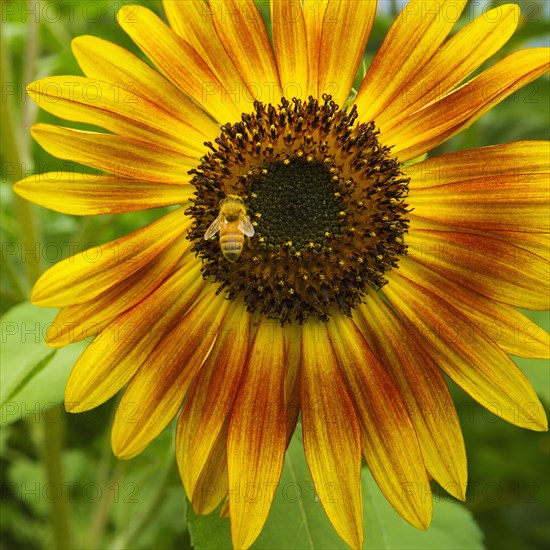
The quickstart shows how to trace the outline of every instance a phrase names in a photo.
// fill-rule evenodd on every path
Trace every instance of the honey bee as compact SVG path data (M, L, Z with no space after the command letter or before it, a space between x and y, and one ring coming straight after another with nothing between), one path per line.
M204 240L212 239L219 231L220 235L220 248L225 258L230 262L234 262L239 258L244 246L244 235L251 237L256 233L246 213L246 208L242 199L236 195L229 195L220 202L220 211L218 216L209 227L204 235Z

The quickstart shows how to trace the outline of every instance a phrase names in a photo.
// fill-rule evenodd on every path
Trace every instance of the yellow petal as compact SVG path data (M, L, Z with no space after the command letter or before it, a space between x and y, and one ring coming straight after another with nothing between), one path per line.
M179 269L154 292L133 308L119 316L102 331L86 349L74 366L68 380L65 393L65 406L69 412L80 412L94 407L104 402L116 393L123 385L127 383L173 326L185 315L205 284L200 275L200 264L196 263Z
M357 412L363 437L363 451L371 472L384 495L400 515L413 525L421 529L426 529L430 523L432 510L432 499L425 496L430 490L423 458L414 427L399 390L394 384L373 354L359 328L351 319L340 316L333 316L334 328L332 344Z
M191 199L194 189L191 185L176 185L157 183L151 183L135 180L123 179L115 175L82 174L70 172L48 172L50 173L32 175L16 183L13 189L17 194L35 203L62 213L77 215L111 214L149 209L170 205L185 203Z
M165 111L162 105L156 104L152 99L123 90L122 92L111 84L97 79L92 79L76 76L57 76L41 79L27 86L28 95L43 109L63 119L96 125L120 135L175 150L199 160L204 150L202 142L197 140L189 144L188 132L192 127Z
M135 97L154 102L164 110L171 118L175 119L174 124L187 126L186 136L181 136L189 146L202 145L204 141L214 140L219 134L219 127L206 113L176 87L150 66L126 50L115 44L94 36L79 36L72 41L72 50L82 70L88 77L109 83L117 99L125 98L129 100Z
M422 286L440 297L458 310L468 318L470 324L501 348L508 354L519 356L546 359L550 353L550 337L543 328L538 326L527 317L512 307L483 296L471 290L465 289L462 284L453 282L418 263L412 258L406 258L400 264L400 272L410 279L421 281Z
M110 287L102 293L83 303L69 306L62 308L48 330L46 341L51 347L61 347L93 336L100 332L116 317L140 302L160 285L171 273L176 265L190 247L191 243L185 239L178 239L143 267L125 279ZM195 261L194 255L189 257L187 261ZM191 225L190 220L187 225Z
M201 371L198 379L192 389L179 418L176 437L178 466L184 487L196 513L205 513L204 508L207 504L201 498L200 494L193 500L197 484L222 431L229 417L238 390L239 384L246 362L250 339L250 325L246 311L242 305L232 307L226 318L218 338Z
M446 225L415 216L413 210L408 214L409 218L409 235L413 235L417 230L436 231L446 231L456 233L462 233L476 235L484 238L488 236L493 239L503 241L508 244L523 250L538 257L536 261L542 260L547 263L550 262L550 233L538 233L518 231L507 231L503 230L485 231L481 228L475 229ZM415 255L416 251L413 247L410 252Z
M252 86L249 88L240 75L233 61L224 48L216 32L209 4L200 0L163 0L163 5L170 25L180 37L192 46L207 63L213 71L232 100L241 112L253 112L253 99L261 99L261 97L256 97L257 87Z
M434 222L461 227L493 231L506 230L532 232L550 232L550 188L548 184L550 173L532 172L527 174L485 177L410 192L409 200L414 206L414 215Z
M180 184L188 181L187 171L197 166L197 160L170 149L147 143L115 135L84 131L38 123L31 128L31 133L35 140L48 152L58 158L77 162L112 174L121 179L140 179L152 182Z
M335 102L341 106L345 103L350 93L354 78L365 48L375 17L377 2L369 1L340 0L339 2L329 2L324 13L319 54L319 94L327 93L332 95Z
M527 379L520 370L499 347L469 323L467 318L452 306L421 286L421 281L412 281L394 270L384 292L391 304L403 318L404 325L411 324L425 339L422 345L404 335L406 345L418 356L428 355L434 359L443 371L477 401L498 416L516 425L538 431L547 429L547 423L543 407Z
M196 514L209 514L213 512L227 496L228 482L227 447L227 437L229 421L227 420L221 428L205 462L194 482L194 488L193 492L189 498Z
M163 74L190 97L216 120L223 123L240 119L240 112L232 101L231 96L226 93L217 77L206 62L192 47L167 26L151 11L143 6L121 6L116 18L120 25ZM167 102L172 98L165 98Z
M402 168L404 174L411 179L410 184L411 192L454 183L463 182L484 178L517 176L517 181L521 180L523 175L537 173L548 173L550 169L550 143L546 141L519 141L461 151L434 157L417 163L407 165Z
M532 48L513 53L456 90L441 99L413 113L402 122L390 130L381 132L380 139L383 143L396 145L392 152L396 154L401 162L421 156L474 122L486 112L519 88L534 80L546 72L550 64L549 50L545 48Z
M321 37L324 15L330 0L303 0L303 10L307 36L308 79L308 93L316 98L320 98L324 92L319 92L319 69ZM331 13L330 17L334 17L334 2L331 5Z
M409 255L418 262L463 286L473 291L495 300L518 307L543 310L547 309L549 297L548 281L550 280L549 265L543 258L528 251L488 235L461 232L442 226L434 231L416 228L412 222L406 241Z
M284 362L285 352L283 335L278 324L264 324L259 330L253 343L231 417L229 429L227 453L228 461L229 501L233 547L247 549L258 536L267 518L275 491L282 471L286 446L286 431L284 389Z
M378 51L367 73L354 102L357 106L361 120L365 121L374 120L393 102L398 105L403 101L399 94L400 90L420 74L433 55L439 48L458 20L468 0L420 0L407 3L393 24ZM361 4L374 4L374 2L361 2Z
M345 542L353 548L361 548L363 541L363 526L360 476L361 456L361 432L353 403L338 368L338 364L330 344L330 335L324 322L308 326L302 334L301 389L303 439L305 454L317 494L333 526Z
M271 3L272 27L274 47L283 95L288 98L296 97L303 100L307 100L309 93L308 87L309 83L309 73L306 27L301 1L291 1L287 2L275 1Z
M229 502L228 498L223 504L220 510L219 514L220 518L230 518Z
M550 262L550 234L545 234L527 233L519 231L500 231L491 233L497 238L507 241L514 245L524 249L544 259L545 261Z
M209 6L217 33L225 49L233 61L242 78L256 98L264 103L278 103L282 95L277 67L268 34L258 9L252 0L210 0Z
M56 264L40 277L33 289L31 297L32 302L43 307L60 307L85 302L97 296L112 286L125 279L146 265L178 238L183 238L183 233L189 228L189 218L183 214L182 209L178 209L137 231L106 244L91 248Z
M442 487L453 495L464 500L467 482L466 454L459 421L445 381L436 364L424 356L416 356L403 344L403 332L408 329L377 295L369 295L365 303L359 310L365 328L363 332L377 358L384 367L397 387L406 405L419 440L420 446L428 472ZM408 338L414 338L414 334L408 334Z
M287 325L283 330L286 347L286 358L285 363L286 367L285 378L285 396L286 412L287 434L287 447L290 442L294 433L300 411L300 379L301 357L301 338L302 328L297 325Z
M215 296L214 288L210 288L183 317L172 330L166 333L134 376L125 391L118 406L116 419L113 425L111 441L114 453L121 458L130 458L138 454L164 429L177 413L192 381L207 357L218 336L218 332L230 302ZM129 421L125 416L126 412L137 404L138 408Z
M532 232L550 232L550 189L548 185L550 178L550 144L546 142L522 142L445 155L428 160L406 168L405 173L411 177L409 201L414 205L413 216L448 225L493 231L506 230Z
M416 110L448 93L501 48L513 34L521 17L519 6L515 4L508 4L489 10L462 29L437 50L423 69L417 72L413 78L401 82L403 86L396 97L376 119L377 124L384 132L394 126ZM449 11L457 12L457 6L450 3L445 9Z

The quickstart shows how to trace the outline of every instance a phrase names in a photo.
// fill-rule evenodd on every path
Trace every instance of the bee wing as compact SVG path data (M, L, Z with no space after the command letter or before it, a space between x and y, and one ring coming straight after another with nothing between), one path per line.
M239 221L238 228L243 234L249 237L251 237L255 234L255 230L249 219L245 214L241 214Z
M204 235L204 240L208 240L214 237L218 232L224 228L227 223L224 216L219 215L212 223L207 230Z

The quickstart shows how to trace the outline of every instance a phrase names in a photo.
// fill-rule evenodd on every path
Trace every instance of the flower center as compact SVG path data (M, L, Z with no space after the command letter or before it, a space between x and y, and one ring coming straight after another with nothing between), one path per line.
M259 175L250 179L248 186L250 190L248 204L249 212L255 216L257 225L256 231L261 249L275 250L288 247L294 252L298 250L304 252L309 248L321 249L329 246L332 235L341 234L344 224L345 204L335 186L331 172L326 164L317 160L308 161L303 158L295 157L267 164Z
M341 111L329 96L324 96L322 105L314 97L305 102L283 98L279 106L255 104L255 113L243 114L241 123L223 125L215 144L206 143L210 150L197 168L191 171L196 197L187 212L196 220L187 238L194 242L193 249L202 262L203 277L219 286L230 300L242 297L248 310L287 322L306 322L311 316L326 321L338 310L347 315L365 299L369 289L378 289L386 283L384 275L407 252L403 240L408 227L406 199L409 181L401 174L397 160L390 158L390 148L380 145L374 123L356 124L358 110Z

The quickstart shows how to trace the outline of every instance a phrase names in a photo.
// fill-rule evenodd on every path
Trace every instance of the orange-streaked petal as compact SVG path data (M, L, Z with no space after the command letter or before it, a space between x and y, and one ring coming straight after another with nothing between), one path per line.
M283 95L288 98L296 97L303 100L307 100L309 93L308 89L309 81L308 53L306 27L302 5L299 0L292 0L287 2L275 1L271 3L272 28L274 47Z
M394 126L416 110L431 102L441 98L467 77L491 56L500 50L513 34L521 17L519 6L515 4L507 4L490 10L478 17L452 37L436 52L423 69L416 74L412 79L402 82L403 86L396 97L377 118L376 123L384 131ZM447 9L456 10L450 3Z
M413 217L406 241L408 253L418 262L463 286L490 298L513 306L541 310L547 309L549 301L548 281L550 280L549 265L543 258L524 249L515 246L505 241L493 238L490 233L485 235L452 231L442 226L440 230L426 230L415 227Z
M303 0L303 8L307 37L308 75L308 94L312 95L316 98L320 98L323 92L319 93L319 72L320 52L321 36L324 16L329 0ZM334 10L334 2L329 9ZM334 17L334 11L332 11L330 17Z
M102 331L86 349L74 366L68 379L65 394L65 406L69 412L79 412L93 408L109 399L125 384L129 381L170 329L174 327L186 313L205 284L200 275L199 262L179 269L154 292L133 308L119 316Z
M193 142L189 145L188 133L190 126L167 112L152 100L125 90L120 91L110 83L78 76L56 76L42 79L31 84L26 88L30 96L40 108L66 120L82 122L99 126L117 134L181 152L199 160L201 156L202 142Z
M407 165L402 168L404 175L410 178L410 188L412 192L438 186L492 177L516 177L519 182L523 175L531 174L546 173L550 172L550 141L518 141L503 144L460 151L435 157L419 162Z
M197 166L197 160L170 149L115 135L77 130L40 123L31 127L31 133L35 140L49 153L58 158L77 162L112 174L121 179L139 179L151 182L182 184L188 180L187 172Z
M464 501L467 482L466 454L461 429L455 409L445 381L437 365L427 356L416 357L403 343L403 334L404 328L400 320L377 295L371 294L359 311L366 328L363 333L375 355L395 383L407 407L417 435L428 472L441 486ZM406 338L413 338L414 334L408 334Z
M165 333L158 344L132 379L119 402L117 420L113 425L111 441L114 453L121 458L130 458L138 454L164 429L177 413L193 379L208 356L218 336L218 331L229 306L229 302L216 296L213 289L202 296L170 332ZM136 403L141 404L129 423L124 417L125 412Z
M90 337L100 332L116 317L140 302L160 285L170 274L191 245L190 241L183 239L177 239L156 257L152 259L143 267L125 279L110 287L102 293L83 303L73 305L62 308L49 328L46 337L46 342L53 347L61 347ZM194 256L189 256L187 261L195 261ZM187 226L192 225L189 220Z
M421 286L394 270L390 273L389 282L383 289L392 306L402 316L404 326L411 324L424 338L425 342L421 345L414 339L406 339L406 344L416 356L430 355L445 373L482 405L500 417L515 425L538 431L547 430L547 423L543 407L526 377L514 363L502 350L479 331L473 330L467 318L451 305Z
M363 442L363 452L372 474L384 495L403 518L420 529L427 529L431 519L432 507L432 499L425 496L430 490L423 458L414 427L400 392L378 361L369 347L361 331L352 319L334 315L334 333L332 339L332 344L347 386L352 396L361 427Z
M317 494L333 526L345 542L353 548L361 548L363 541L363 525L360 475L361 461L361 433L352 398L349 394L338 368L338 364L330 343L330 335L324 322L304 329L302 336L301 382L302 423L304 450Z
M255 98L265 103L279 103L282 94L277 66L269 38L262 18L253 0L210 0L209 4L216 31L226 51L233 61L244 81Z
M550 262L550 233L538 233L518 231L505 231L501 230L487 231L483 231L482 228L475 229L443 224L430 221L426 219L415 216L413 210L408 214L410 223L409 228L409 234L414 235L415 232L420 230L433 231L445 231L453 233L462 233L480 236L484 238L488 236L493 239L503 241L515 247L517 247L537 256L547 262ZM415 254L417 250L411 249L411 253Z
M67 214L82 215L112 214L150 209L165 206L184 203L191 199L195 188L190 185L177 185L145 182L137 180L122 179L116 175L102 175L67 172L50 172L30 176L16 183L13 189L18 195L44 207Z
M227 419L220 429L207 457L205 463L198 473L197 478L193 480L194 489L190 498L195 514L209 514L213 512L227 496L228 482L227 447L227 438L229 419Z
M412 190L409 196L410 204L414 204L414 216L447 225L490 231L506 230L532 232L550 232L550 226L550 173L532 172L527 174L485 177L418 190Z
M179 469L184 487L196 513L207 513L204 508L209 503L202 500L200 492L193 498L196 493L196 487L222 432L227 436L227 423L236 397L242 373L246 363L250 341L250 325L247 314L242 305L235 305L229 312L220 331L219 336L200 373L198 380L193 386L178 421L176 438L177 446L176 450Z
M508 230L539 232L550 232L550 190L547 184L550 177L550 143L544 141L536 142L519 142L443 155L405 167L404 173L411 178L410 187L410 200L414 207L413 216L448 225L495 231Z
M545 234L527 233L519 231L497 231L492 233L492 235L499 239L505 240L510 243L526 250L543 258L548 262L550 262L550 234Z
M415 79L417 74L422 73L426 65L450 32L459 18L467 0L422 0L408 2L393 24L378 51L366 75L355 100L361 120L377 120L378 115L393 102L400 103L402 99L399 94L400 90L409 82ZM376 4L368 1L360 4ZM388 140L383 142L389 144Z
M183 213L183 209L178 209L137 231L103 245L91 248L64 260L55 265L42 275L35 285L31 295L32 302L43 307L60 307L85 302L97 296L112 286L125 279L146 265L178 238L182 238L183 233L189 228L189 218Z
M168 115L178 121L173 124L187 125L186 137L188 146L197 145L197 150L201 152L203 141L212 140L219 135L219 127L206 113L170 82L155 70L130 52L115 44L94 36L79 36L72 41L72 50L82 70L89 78L108 82L117 98L126 98L130 101L134 96L153 102L164 109Z
M242 112L253 112L253 100L262 98L255 95L257 88L253 87L248 90L232 59L225 50L217 34L213 20L209 4L201 0L163 0L163 5L170 25L178 35L191 45L209 65L216 75L227 93Z
M350 93L357 69L361 60L375 17L377 2L367 1L341 0L337 2L329 2L324 13L320 44L319 59L319 94L327 93L332 95L335 102L341 106L345 103Z
M229 500L232 539L234 548L245 549L251 545L259 534L267 518L282 470L286 446L286 427L284 394L285 350L283 334L278 324L263 324L258 330L250 352L230 421L227 452L228 460Z
M400 261L400 272L411 280L419 282L422 286L440 297L458 310L469 319L470 326L479 331L509 354L519 356L545 359L549 357L550 351L550 338L548 333L515 308L485 297L464 287L461 283L452 282L441 275L408 257Z
M412 114L399 124L390 130L381 132L380 139L385 144L396 144L392 151L402 162L419 157L470 125L487 111L521 87L537 78L546 72L550 64L550 57L548 48L532 48L515 52L440 100L428 105Z
M221 507L219 514L220 518L229 518L230 516L229 503L229 499L227 499L223 504Z
M295 430L300 411L300 380L301 358L301 341L302 327L290 324L283 329L286 347L286 358L285 363L286 367L285 380L285 394L286 412L287 434L287 447L291 440Z
M197 103L201 107L219 122L223 123L240 119L240 112L233 102L230 95L225 92L219 80L207 63L193 48L166 25L150 10L142 6L129 5L121 7L117 15L117 19L120 25L124 30L164 75ZM250 55L249 51L244 55Z

